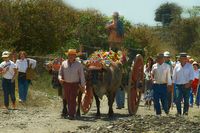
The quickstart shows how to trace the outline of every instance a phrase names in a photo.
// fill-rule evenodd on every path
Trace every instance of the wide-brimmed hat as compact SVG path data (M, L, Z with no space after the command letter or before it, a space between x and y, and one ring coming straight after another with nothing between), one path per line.
M158 53L156 57L159 58L164 58L164 54L162 53Z
M200 65L195 61L191 64L194 65Z
M10 52L6 51L5 50L2 54L2 58L6 58L10 56Z
M188 57L188 54L184 52L181 53L180 52L178 57Z
M77 53L76 49L67 49L69 50L64 53L67 55L77 55Z
M164 57L171 57L170 52L166 51L162 54L164 54Z

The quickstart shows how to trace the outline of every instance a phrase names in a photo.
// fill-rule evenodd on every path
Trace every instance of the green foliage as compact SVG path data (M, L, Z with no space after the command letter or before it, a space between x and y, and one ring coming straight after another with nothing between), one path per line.
M11 1L1 1L0 4L1 13L0 22L0 36L2 36L0 45L3 47L13 48L17 51L24 50L31 54L46 54L54 52L65 43L65 42L72 33L70 28L73 28L74 24L73 20L76 16L75 15L76 12L70 7L66 6L61 0L27 0L15 1L9 0Z
M0 52L4 50L17 51L24 50L33 55L45 55L50 54L62 56L65 51L70 48L74 48L78 49L82 45L85 52L86 51L90 54L96 49L108 49L108 32L105 27L108 22L112 19L109 17L104 15L98 11L93 9L83 10L77 10L68 5L64 4L62 0L1 0L0 3ZM200 27L199 8L198 6L188 10L189 18L181 18L182 8L173 3L166 3L157 8L155 15L155 20L162 23L164 27L150 27L146 25L133 25L121 15L120 18L124 25L125 32L123 45L125 49L140 49L145 52L145 55L149 56L167 50L172 53L185 51L195 55L196 57L199 53Z
M192 18L190 19L184 19L176 21L171 24L169 28L170 28L171 38L172 36L172 41L171 43L176 46L176 48L180 50L181 51L186 51L191 48L192 44L197 40L199 39L197 29L200 25L199 19L196 19Z
M164 25L162 26L167 26L175 19L181 18L182 8L176 4L174 3L167 3L169 2L165 3L161 5L160 6L160 7L156 9L155 16L155 21L161 22Z
M195 17L200 16L200 6L194 6L193 8L189 9L188 9L184 12L188 13L190 17Z

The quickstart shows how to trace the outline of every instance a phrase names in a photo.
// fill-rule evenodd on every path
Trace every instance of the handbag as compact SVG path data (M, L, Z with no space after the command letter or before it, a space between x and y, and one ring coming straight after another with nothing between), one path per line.
M36 73L35 69L32 68L32 63L31 65L29 60L27 60L27 64L28 66L26 72L26 79L28 80L32 80L36 78Z

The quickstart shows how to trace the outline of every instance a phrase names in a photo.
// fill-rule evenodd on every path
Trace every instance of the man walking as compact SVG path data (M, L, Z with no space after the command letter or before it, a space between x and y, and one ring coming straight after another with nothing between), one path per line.
M170 72L170 68L168 64L164 63L164 55L162 54L158 54L157 57L157 63L153 65L152 70L151 76L152 76L153 83L153 87L154 95L153 93L154 101L154 106L156 111L156 115L160 116L161 114L160 100L161 100L162 106L163 109L166 114L168 114L167 97L167 86L173 85L172 84L171 76Z
M189 63L187 63L187 54L185 53L180 53L180 63L175 66L173 73L173 81L176 85L176 99L177 115L181 115L182 114L181 107L181 103L182 99L184 100L184 104L183 115L188 115L189 105L189 96L192 82L194 78L194 71L192 65Z
M65 98L67 102L69 119L74 119L76 111L76 98L78 94L79 85L80 83L81 87L85 89L85 78L84 74L83 67L79 62L75 60L77 54L76 49L69 49L66 53L68 56L68 60L64 61L61 66L59 72L58 78L61 84L63 84L64 90L64 98Z
M174 87L172 86L168 86L167 91L168 106L168 111L169 111L171 106L173 103L174 89ZM165 63L169 65L170 69L170 73L171 79L173 74L173 70L172 61L170 59L171 57L170 52L166 51L164 53L164 57Z

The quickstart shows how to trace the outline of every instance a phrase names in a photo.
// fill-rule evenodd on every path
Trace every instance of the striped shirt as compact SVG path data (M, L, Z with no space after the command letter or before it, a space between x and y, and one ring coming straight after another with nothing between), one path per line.
M62 64L60 68L58 78L59 80L63 79L65 82L72 83L81 83L81 86L84 87L85 85L85 79L84 72L82 64L77 61L76 61L70 65L67 59L66 61L62 62Z

